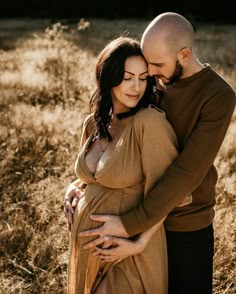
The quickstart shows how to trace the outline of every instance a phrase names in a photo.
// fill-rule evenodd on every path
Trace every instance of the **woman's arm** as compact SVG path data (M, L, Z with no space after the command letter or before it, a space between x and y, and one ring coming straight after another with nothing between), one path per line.
M73 218L74 210L83 194L83 190L85 189L86 185L86 184L82 182L79 178L75 180L67 187L64 198L64 212L66 219L67 217L69 232L71 228L71 226L73 223ZM93 119L93 115L89 114L85 119L83 123L79 149L79 151L86 141L91 131L92 125L91 123Z

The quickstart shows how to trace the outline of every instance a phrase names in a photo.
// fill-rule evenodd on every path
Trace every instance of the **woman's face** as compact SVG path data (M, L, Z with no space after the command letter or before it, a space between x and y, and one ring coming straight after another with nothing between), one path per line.
M114 113L125 112L136 106L140 100L143 96L145 92L147 85L148 70L146 62L142 56L132 56L127 58L125 62L124 73L124 77L121 83L117 86L112 88L112 93L111 91L112 97L113 109Z

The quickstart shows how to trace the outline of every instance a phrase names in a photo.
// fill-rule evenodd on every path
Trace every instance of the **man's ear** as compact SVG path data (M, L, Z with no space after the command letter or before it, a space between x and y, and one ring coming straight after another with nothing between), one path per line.
M190 51L189 48L185 47L187 48L182 48L178 53L178 59L179 59L181 63L186 63L184 62L188 61L190 55Z

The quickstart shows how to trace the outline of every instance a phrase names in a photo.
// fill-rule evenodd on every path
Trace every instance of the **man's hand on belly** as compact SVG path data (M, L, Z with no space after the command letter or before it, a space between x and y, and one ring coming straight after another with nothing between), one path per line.
M100 236L96 239L86 244L84 248L87 249L92 248L101 244L104 243L104 237L108 235L117 237L121 237L128 238L129 236L126 231L121 221L119 216L109 215L91 215L90 217L92 220L104 223L101 227L94 229L93 229L86 231L80 232L79 235L80 237L93 236Z

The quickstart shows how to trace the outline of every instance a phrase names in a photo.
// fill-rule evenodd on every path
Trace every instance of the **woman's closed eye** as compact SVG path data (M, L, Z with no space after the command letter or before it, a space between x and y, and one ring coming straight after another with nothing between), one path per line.
M139 80L142 81L146 81L148 77L146 76L144 77L140 77ZM123 80L128 81L132 79L131 77L124 77Z
M139 79L142 81L147 81L147 78L149 77L143 77Z

